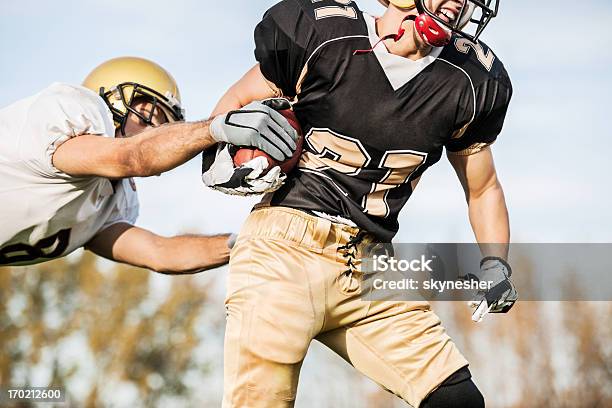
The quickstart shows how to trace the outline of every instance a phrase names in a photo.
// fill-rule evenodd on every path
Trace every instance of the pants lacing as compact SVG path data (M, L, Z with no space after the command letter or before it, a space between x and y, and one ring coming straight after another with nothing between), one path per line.
M343 272L349 279L349 286L352 280L354 271L356 271L358 267L356 264L357 258L357 249L367 235L367 232L363 231L359 231L356 235L351 236L346 244L338 247L338 250L342 252L342 257L346 258L346 263L347 269Z

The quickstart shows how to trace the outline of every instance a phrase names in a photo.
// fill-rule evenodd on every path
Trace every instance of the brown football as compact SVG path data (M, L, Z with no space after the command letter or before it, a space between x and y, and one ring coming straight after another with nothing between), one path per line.
M239 148L235 153L233 157L234 165L239 166L257 157L262 156L266 157L269 163L268 170L278 165L280 166L282 171L287 174L296 167L299 161L303 145L303 134L300 126L294 113L291 109L287 109L279 111L288 121L291 125L298 133L298 137L296 150L291 158L281 163L275 160L267 154L259 149L248 147Z

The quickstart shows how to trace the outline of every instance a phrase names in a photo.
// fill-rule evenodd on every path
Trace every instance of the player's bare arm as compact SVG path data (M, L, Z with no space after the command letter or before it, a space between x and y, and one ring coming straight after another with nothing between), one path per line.
M184 235L172 237L163 237L141 228L125 223L118 223L97 234L90 242L86 244L86 248L103 257L115 261L145 268L164 274L188 274L211 269L226 264L229 260L229 253L230 249L228 245L229 235L208 236L192 235Z
M239 109L254 101L274 97L282 96L282 93L276 85L266 79L261 72L259 64L256 64L222 96L213 111L211 118L235 109Z
M480 272L471 275L470 278L494 282L495 286L491 290L478 293L475 299L469 303L474 310L472 317L473 321L480 322L489 313L506 313L517 300L517 293L511 280L512 270L510 266L506 261L508 254L508 246L510 237L509 218L503 190L496 173L493 157L490 146L472 155L447 154L449 160L454 168L463 187L468 205L470 222L477 241L481 244L481 250L484 256L480 265Z
M490 247L492 252L486 255L496 256L506 259L508 252L508 246L510 236L509 219L503 190L497 175L490 146L475 154L471 155L462 155L448 154L448 158L458 176L464 190L466 199L468 205L470 222L476 238L479 243L486 243L501 244Z
M147 129L130 138L103 138L92 135L84 135L73 138L60 146L53 156L53 163L56 168L72 176L96 176L114 179L132 177L146 177L160 174L172 169L186 162L205 149L216 143L209 130L209 121L188 123L174 123Z

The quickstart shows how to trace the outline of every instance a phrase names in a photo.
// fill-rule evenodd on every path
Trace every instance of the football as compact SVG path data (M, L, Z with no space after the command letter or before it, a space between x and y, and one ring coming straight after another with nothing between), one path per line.
M256 148L246 147L238 148L233 156L234 165L237 167L257 157L262 156L266 157L269 163L268 170L278 165L285 174L287 174L297 166L302 151L303 143L303 134L300 126L294 113L291 109L278 110L288 121L291 125L298 133L298 139L296 143L296 150L291 158L283 162L278 162L264 152Z

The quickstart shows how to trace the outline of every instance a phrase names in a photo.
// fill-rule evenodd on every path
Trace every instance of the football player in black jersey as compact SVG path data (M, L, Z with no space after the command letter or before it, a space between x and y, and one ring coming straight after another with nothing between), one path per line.
M312 339L321 341L366 375L415 407L484 407L484 399L472 381L467 362L447 334L427 302L398 302L364 301L360 299L361 274L356 261L364 244L373 241L389 242L398 230L398 214L413 192L423 173L446 153L464 188L469 208L470 221L478 243L502 243L481 262L482 272L497 285L477 299L474 320L479 320L488 312L507 312L517 297L509 277L512 271L505 261L510 232L504 195L496 174L490 146L500 134L512 92L511 82L499 57L477 37L497 13L497 0L380 0L389 7L380 19L361 12L352 0L284 0L268 10L255 32L257 64L227 92L214 111L218 114L242 107L252 101L281 96L289 98L305 133L305 146L298 169L290 173L283 187L266 195L247 220L231 255L227 304L224 407L293 406L301 364ZM476 26L472 34L467 32L468 26Z

